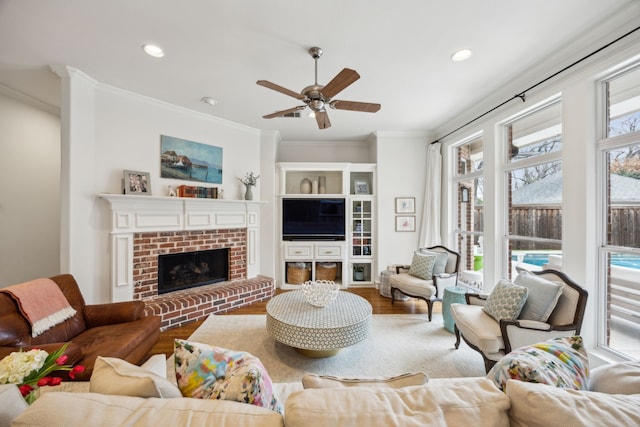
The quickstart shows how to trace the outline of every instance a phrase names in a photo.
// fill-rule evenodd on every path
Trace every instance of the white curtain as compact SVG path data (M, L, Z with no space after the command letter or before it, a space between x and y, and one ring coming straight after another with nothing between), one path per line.
M426 176L425 187L423 215L421 223L420 238L420 247L428 247L441 244L440 226L441 204L441 172L442 168L441 143L437 142L429 145L427 152L426 166L427 170Z

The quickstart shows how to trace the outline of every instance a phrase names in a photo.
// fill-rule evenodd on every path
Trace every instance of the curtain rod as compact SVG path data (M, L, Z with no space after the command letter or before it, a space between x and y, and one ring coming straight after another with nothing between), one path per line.
M431 142L430 145L440 142L440 140L445 138L464 128L474 122L496 110L515 99L519 99L525 102L526 93L553 78L584 61L632 34L640 29L640 25L630 31L603 46L549 76L526 89L485 112L439 138Z

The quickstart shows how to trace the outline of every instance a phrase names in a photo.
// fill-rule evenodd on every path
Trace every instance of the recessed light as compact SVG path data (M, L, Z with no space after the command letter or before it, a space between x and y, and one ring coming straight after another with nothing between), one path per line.
M472 51L469 49L462 49L455 52L451 55L451 59L456 62L463 61L467 59L472 56Z
M151 56L160 58L164 56L164 51L159 46L150 44L146 44L142 46L143 50L149 55Z
M218 101L210 97L204 97L200 99L202 100L201 101L210 105L211 106L215 106L218 102Z

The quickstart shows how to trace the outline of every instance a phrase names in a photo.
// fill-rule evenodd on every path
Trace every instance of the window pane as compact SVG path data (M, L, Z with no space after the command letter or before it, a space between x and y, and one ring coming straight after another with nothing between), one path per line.
M469 173L478 171L483 168L483 143L481 139L478 139L460 146L456 148L457 169L456 173L459 175L463 175Z
M544 154L561 150L562 144L561 103L557 102L543 109L521 118L507 126L510 156L511 162L538 156Z
M457 279L468 286L478 290L482 290L482 282L483 278L482 273L483 264L482 239L482 235L473 235L462 233L457 234L457 251L461 254L460 267L460 273Z
M510 278L513 279L517 274L516 267L520 267L532 271L538 271L546 269L552 269L561 270L562 264L561 243L526 241L527 240L509 239L509 246Z
M608 167L609 171L608 194L608 211L607 244L615 246L640 248L640 143L623 148L608 151Z
M607 318L608 327L607 346L614 350L635 358L640 358L640 255L628 253L614 253L607 253L607 287L608 291Z
M640 69L636 69L616 78L607 84L608 100L607 128L609 137L640 131Z
M509 214L509 234L516 236L561 239L562 211L562 175L560 162L550 162L531 167L514 170L509 175L511 191Z

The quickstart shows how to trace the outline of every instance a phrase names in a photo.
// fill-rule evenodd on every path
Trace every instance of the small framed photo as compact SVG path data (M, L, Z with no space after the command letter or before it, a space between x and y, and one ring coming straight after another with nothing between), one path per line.
M415 232L415 216L407 216L401 215L403 216L396 216L396 232Z
M150 176L148 172L133 171L129 170L124 170L124 190L125 194L147 195L151 195Z
M369 186L367 181L354 181L354 186L355 194L370 194L369 191Z
M462 186L461 189L461 202L465 202L463 203L469 202L469 188L465 186Z
M395 200L395 212L398 214L408 214L415 213L415 197L397 197Z

